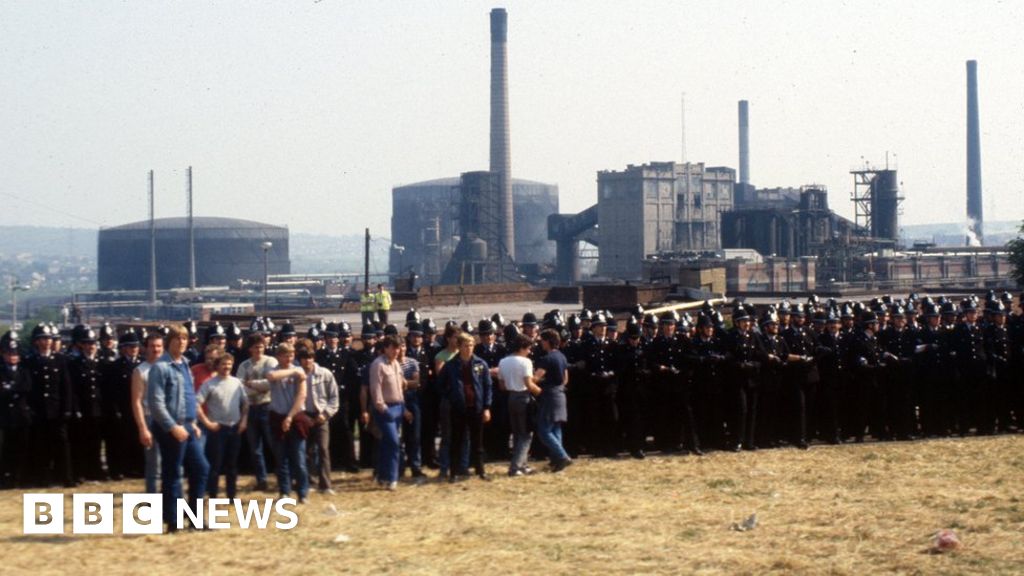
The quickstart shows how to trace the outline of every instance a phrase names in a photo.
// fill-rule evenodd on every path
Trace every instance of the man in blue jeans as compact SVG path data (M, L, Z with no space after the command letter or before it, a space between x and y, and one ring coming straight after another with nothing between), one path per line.
M557 332L548 328L540 334L541 344L545 354L535 362L535 380L539 381L538 411L537 420L538 436L548 450L551 460L551 472L560 472L573 463L562 445L561 425L567 421L567 414L565 389L569 381L566 357L559 350L561 340Z
M270 466L267 464L265 447L271 449L273 442L269 421L269 410L271 398L270 384L265 375L278 367L277 359L265 354L266 346L262 333L252 333L246 342L250 357L243 361L236 374L245 387L249 405L247 435L256 481L256 490L268 492L267 471Z
M153 422L153 435L160 449L161 461L161 489L163 497L163 515L169 531L176 531L177 500L182 497L181 468L189 475L188 503L196 512L198 500L205 492L209 466L198 441L201 433L196 423L197 415L196 397L188 363L183 355L188 346L189 332L183 327L171 328L168 338L167 354L149 370L146 393Z
M278 492L283 497L289 496L294 483L299 503L306 503L309 487L308 469L306 463L306 438L309 427L293 426L294 419L298 418L308 426L309 421L304 412L307 392L306 385L306 374L302 368L293 365L295 354L294 348L289 343L280 343L276 350L278 368L265 375L270 384L271 401L269 406L270 414L269 418L273 437L273 447L277 463Z

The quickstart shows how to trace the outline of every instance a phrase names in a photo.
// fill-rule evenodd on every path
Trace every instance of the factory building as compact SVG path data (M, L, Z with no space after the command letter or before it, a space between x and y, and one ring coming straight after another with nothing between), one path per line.
M196 286L228 286L240 279L262 280L264 272L264 257L270 274L290 274L288 228L244 220L213 217L195 217L193 226ZM98 239L98 289L102 291L125 290L146 290L150 288L151 260L151 222L147 220L99 230ZM156 281L158 290L190 287L189 229L187 217L158 219L154 220ZM271 245L265 255L263 243L270 241Z
M597 242L600 247L598 276L630 280L642 277L642 262L645 257L661 252L714 251L721 249L721 214L733 208L733 193L736 176L735 169L720 167L707 167L702 163L653 162L639 166L629 165L625 171L603 171L598 174Z
M758 190L752 200L747 200L733 211L722 215L722 247L728 249L751 248L766 256L776 256L786 258L797 258L807 256L818 256L829 244L849 237L856 232L854 224L829 210L827 193L822 187L814 186L798 191L795 198L791 189L767 189L763 195Z
M459 178L444 178L395 187L392 191L391 239L393 244L389 260L389 274L405 277L411 271L418 275L421 283L434 284L439 282L459 243L462 228L461 221L466 219L466 225L480 233L479 215L488 213L487 199L495 196L474 193L491 179L484 177L490 172L470 172ZM555 244L547 238L547 217L558 212L558 185L513 178L512 186L515 226L515 264L521 268L529 269L552 263L555 258ZM463 185L470 199L477 198L476 210L463 209ZM484 223L485 230L491 225Z

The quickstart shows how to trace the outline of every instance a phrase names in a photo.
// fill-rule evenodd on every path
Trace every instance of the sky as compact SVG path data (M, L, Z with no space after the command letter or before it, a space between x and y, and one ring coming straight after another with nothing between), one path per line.
M901 225L965 220L965 60L978 59L985 218L1004 220L1024 217L1024 2L871 2L736 2L364 1L336 0L147 2L8 0L0 3L0 223L84 227L111 226L147 218L147 172L155 170L157 217L185 214L185 168L192 165L196 215L237 217L288 226L294 232L389 235L392 186L488 168L490 8L507 7L512 172L514 177L558 184L562 212L577 212L596 202L596 173L653 161L681 161L685 142L686 160L737 167L737 100L750 101L751 182L760 187L825 184L834 210L851 218L852 168L868 163L897 166L905 199Z

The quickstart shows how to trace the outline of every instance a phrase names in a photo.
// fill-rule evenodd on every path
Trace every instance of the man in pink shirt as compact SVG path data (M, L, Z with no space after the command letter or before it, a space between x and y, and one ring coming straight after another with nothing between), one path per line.
M400 462L399 427L404 410L404 380L401 365L397 359L402 344L397 336L386 336L382 342L383 354L373 361L369 368L369 386L370 402L373 409L373 416L381 432L381 437L378 443L377 478L380 484L390 490L396 490Z

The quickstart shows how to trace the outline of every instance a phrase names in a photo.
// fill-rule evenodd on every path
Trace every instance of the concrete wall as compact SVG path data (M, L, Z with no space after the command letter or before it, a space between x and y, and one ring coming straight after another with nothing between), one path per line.
M600 249L598 275L618 279L634 280L642 277L642 259L659 252L698 251L717 250L721 248L721 213L732 209L736 172L730 168L707 168L701 163L654 162L640 166L629 165L625 171L603 171L598 173L598 238Z
M752 292L785 292L789 291L804 292L816 290L816 258L807 257L793 260L766 258L764 263L755 264L737 260L726 261L727 286L729 294Z

